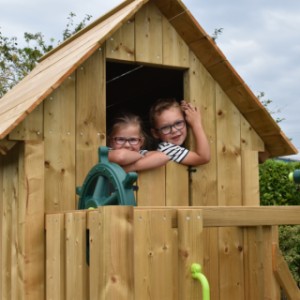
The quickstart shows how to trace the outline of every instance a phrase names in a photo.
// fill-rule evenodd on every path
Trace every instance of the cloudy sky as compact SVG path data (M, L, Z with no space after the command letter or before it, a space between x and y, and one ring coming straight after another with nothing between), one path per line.
M300 0L245 0L241 1L235 0L182 0L207 33L212 35L215 29L223 28L222 34L218 36L217 44L236 70L254 93L258 95L261 91L265 93L265 99L271 99L272 103L268 108L275 113L274 117L285 118L279 125L300 152L300 127L299 123L300 103ZM75 21L80 22L85 15L92 15L92 21L123 1L119 0L102 1L98 0L88 0L84 1L74 0L0 0L0 29L3 35L9 37L16 36L21 42L24 32L36 33L41 31L47 40L53 38L61 41L61 34L66 25L68 16L71 11L77 15ZM293 158L300 158L299 154Z

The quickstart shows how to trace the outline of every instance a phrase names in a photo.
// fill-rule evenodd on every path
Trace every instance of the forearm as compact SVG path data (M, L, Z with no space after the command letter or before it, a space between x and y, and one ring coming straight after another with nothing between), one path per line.
M151 152L147 155L133 163L128 165L124 166L123 167L126 172L135 171L141 171L155 168L160 167L166 164L170 159L168 156L163 153L156 151L152 151L154 152Z
M143 157L139 152L132 151L127 149L118 149L116 150L110 150L108 154L108 158L110 162L113 162L118 164L122 166L128 165L133 163L139 160Z
M208 140L203 128L201 124L195 124L192 129L195 142L195 151L190 151L187 155L182 161L181 163L187 165L191 165L193 166L205 164L209 162L210 160L210 148Z

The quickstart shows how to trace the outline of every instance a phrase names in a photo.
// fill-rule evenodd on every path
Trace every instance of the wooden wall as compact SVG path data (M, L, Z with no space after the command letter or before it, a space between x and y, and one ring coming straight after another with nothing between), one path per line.
M206 206L259 205L258 166L258 151L265 150L262 141L226 95L156 7L150 2L136 14L135 18L126 23L114 34L68 78L9 135L10 139L20 143L5 156L1 156L0 185L3 191L0 195L0 215L1 245L0 264L1 270L0 293L5 298L19 299L18 294L25 295L29 289L33 299L42 299L44 268L43 217L44 211L60 211L76 209L75 187L81 185L90 168L98 161L97 148L106 143L106 122L105 59L143 63L159 66L184 69L184 97L201 109L205 129L211 145L212 158L209 164L194 168L191 173L184 167L171 163L165 168L144 172L139 175L139 190L137 194L138 204L142 206L155 205L187 205ZM204 262L205 270L213 287L212 299L218 299L220 286L229 286L228 293L234 289L236 300L241 295L245 282L241 281L244 270L243 251L246 241L241 229L221 228L204 229L205 248L204 253ZM194 147L192 137L188 142L190 149ZM227 299L226 291L221 299Z
M0 199L0 244L1 248L0 255L0 299L43 299L44 291L44 228L44 217L45 209L43 200L44 196L44 146L42 141L32 141L30 142L20 143L12 148L10 152L4 156L0 156L0 184L1 188Z

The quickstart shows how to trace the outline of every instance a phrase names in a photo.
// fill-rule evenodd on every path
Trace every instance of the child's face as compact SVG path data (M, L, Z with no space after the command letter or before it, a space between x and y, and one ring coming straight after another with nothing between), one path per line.
M133 125L123 125L119 126L117 130L115 130L110 138L110 147L113 149L120 149L124 148L132 151L136 151L138 152L141 148L143 144L144 140L140 133L140 127L137 125L131 124Z
M179 107L172 107L155 116L155 124L156 128L151 130L154 137L164 142L168 142L177 145L182 145L186 139L187 133L186 125L185 120L183 113Z

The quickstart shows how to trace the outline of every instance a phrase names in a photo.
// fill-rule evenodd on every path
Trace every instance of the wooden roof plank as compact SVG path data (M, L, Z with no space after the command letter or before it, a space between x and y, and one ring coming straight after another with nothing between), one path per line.
M179 15L186 11L187 9L183 3L176 0L168 0L164 1L156 0L151 1L159 8L164 15L169 21Z

